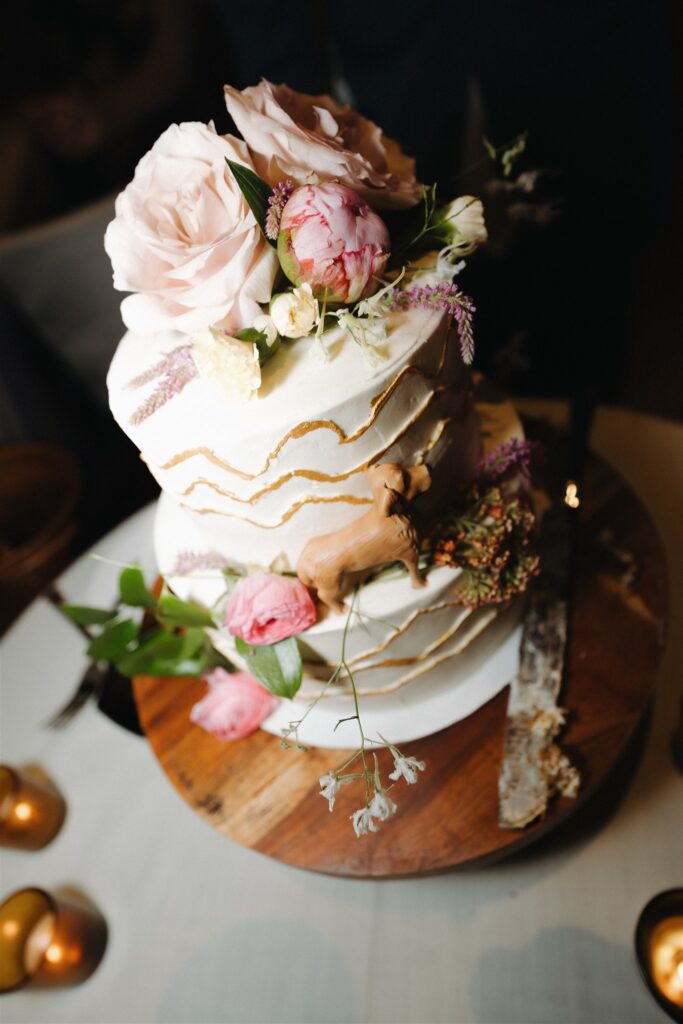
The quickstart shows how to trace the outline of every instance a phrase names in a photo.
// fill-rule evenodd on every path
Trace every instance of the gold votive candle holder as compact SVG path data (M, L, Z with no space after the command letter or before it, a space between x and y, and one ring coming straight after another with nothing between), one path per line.
M27 769L16 769L0 763L0 846L28 850L38 850L47 845L59 832L66 816L66 803L56 787L41 773Z
M643 909L636 928L636 952L642 976L655 999L674 1021L683 1022L683 889L671 889L657 895Z
M33 987L68 987L80 984L92 974L102 959L107 944L107 925L98 909L85 898L55 893L32 887L15 891L0 904L0 993L7 993L29 985Z

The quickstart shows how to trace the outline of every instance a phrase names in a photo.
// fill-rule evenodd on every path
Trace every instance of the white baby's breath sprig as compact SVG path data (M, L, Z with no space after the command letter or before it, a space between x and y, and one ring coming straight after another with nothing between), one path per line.
M384 285L380 290L358 302L353 311L356 316L365 317L372 319L385 316L390 306L393 294L398 288L398 286L406 273L406 267L404 266L396 278Z
M461 253L457 244L448 244L438 251L428 252L418 259L410 263L407 269L408 280L411 284L428 285L436 285L449 282L462 271L465 266L465 262L461 257Z
M365 806L357 810L350 816L355 834L358 838L369 833L367 832L377 832L378 830L374 820L369 806Z
M334 772L329 772L319 778L319 782L321 789L321 796L328 800L329 810L331 813L333 810L337 792L341 784L339 779Z
M371 366L377 365L384 358L384 354L377 346L386 339L387 333L385 321L381 317L363 318L357 317L347 309L339 309L332 314L337 318L339 326L346 330L353 340L359 346L364 357Z
M340 788L354 782L362 782L365 790L365 804L349 816L357 838L378 831L378 822L386 821L396 813L398 807L388 792L393 786L383 786L376 750L387 749L394 759L394 771L388 777L395 782L402 777L409 785L417 781L419 771L425 771L425 764L415 758L403 756L399 749L381 735L376 739L366 736L361 719L359 697L352 671L346 660L346 650L349 628L354 616L360 616L357 606L360 588L356 588L351 601L343 631L340 658L334 671L320 691L307 707L300 719L289 723L288 727L282 730L281 747L307 750L298 740L298 729L332 683L336 682L344 674L350 687L353 699L354 713L338 721L335 729L344 722L356 721L360 742L358 747L344 763L319 777L320 795L327 800L329 811L333 811ZM370 744L374 747L372 751L372 767L370 761ZM356 770L349 770L357 761Z
M370 814L382 821L386 820L396 812L397 806L388 796L385 790L377 789L369 806Z
M394 757L394 771L389 774L389 778L394 781L399 781L402 777L409 784L415 784L418 780L418 772L423 772L426 768L426 763L413 757L405 757L395 752Z

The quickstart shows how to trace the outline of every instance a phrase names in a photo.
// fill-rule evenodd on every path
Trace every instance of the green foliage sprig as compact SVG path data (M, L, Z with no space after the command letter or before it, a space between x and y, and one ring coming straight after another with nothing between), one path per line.
M63 603L62 609L75 623L89 628L100 627L91 640L87 650L88 656L94 661L111 662L123 676L147 675L163 677L198 677L216 667L235 669L214 644L211 632L221 626L214 612L195 602L182 601L164 585L158 598L148 587L141 570L135 566L126 566L119 575L119 593L116 608L106 609ZM272 645L250 646L235 637L236 649L244 658L252 674L276 696L291 698L297 693L302 681L302 661L296 637Z

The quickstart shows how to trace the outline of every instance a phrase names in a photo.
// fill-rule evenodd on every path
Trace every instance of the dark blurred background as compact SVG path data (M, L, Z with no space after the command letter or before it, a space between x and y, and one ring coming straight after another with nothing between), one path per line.
M681 5L675 0L505 0L345 3L198 0L24 0L4 9L0 48L3 107L0 116L0 441L7 456L9 442L55 442L71 452L82 481L70 551L82 548L155 495L156 488L133 448L108 415L104 382L108 364L123 330L101 237L113 211L113 195L131 179L136 162L171 121L214 119L220 132L231 128L221 94L224 81L243 88L264 77L310 93L329 92L375 121L417 159L420 180L439 180L450 194L481 193L487 209L491 241L468 264L461 285L476 299L477 364L514 394L567 396L586 386L601 399L667 417L683 418L683 358L678 242L681 236L680 139L675 130L681 123ZM508 180L486 158L482 136L498 145L526 130L527 146Z

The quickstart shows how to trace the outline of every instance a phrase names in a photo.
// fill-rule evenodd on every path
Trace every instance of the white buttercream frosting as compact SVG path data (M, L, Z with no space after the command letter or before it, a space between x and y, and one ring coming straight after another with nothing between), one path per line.
M108 377L111 407L116 419L138 448L162 489L196 517L208 545L245 564L268 565L280 556L291 569L308 538L338 528L367 510L371 493L362 469L372 462L395 461L410 465L425 459L432 467L433 485L422 501L427 507L439 505L467 478L479 453L479 437L470 397L469 373L463 365L456 338L444 315L412 311L389 316L382 360L370 367L359 349L340 328L326 333L327 360L321 358L317 341L309 337L283 343L277 354L263 367L261 389L249 404L230 401L209 377L200 373L141 422L135 414L148 391L128 386L182 344L183 336L171 333L148 339L126 334L114 358Z

